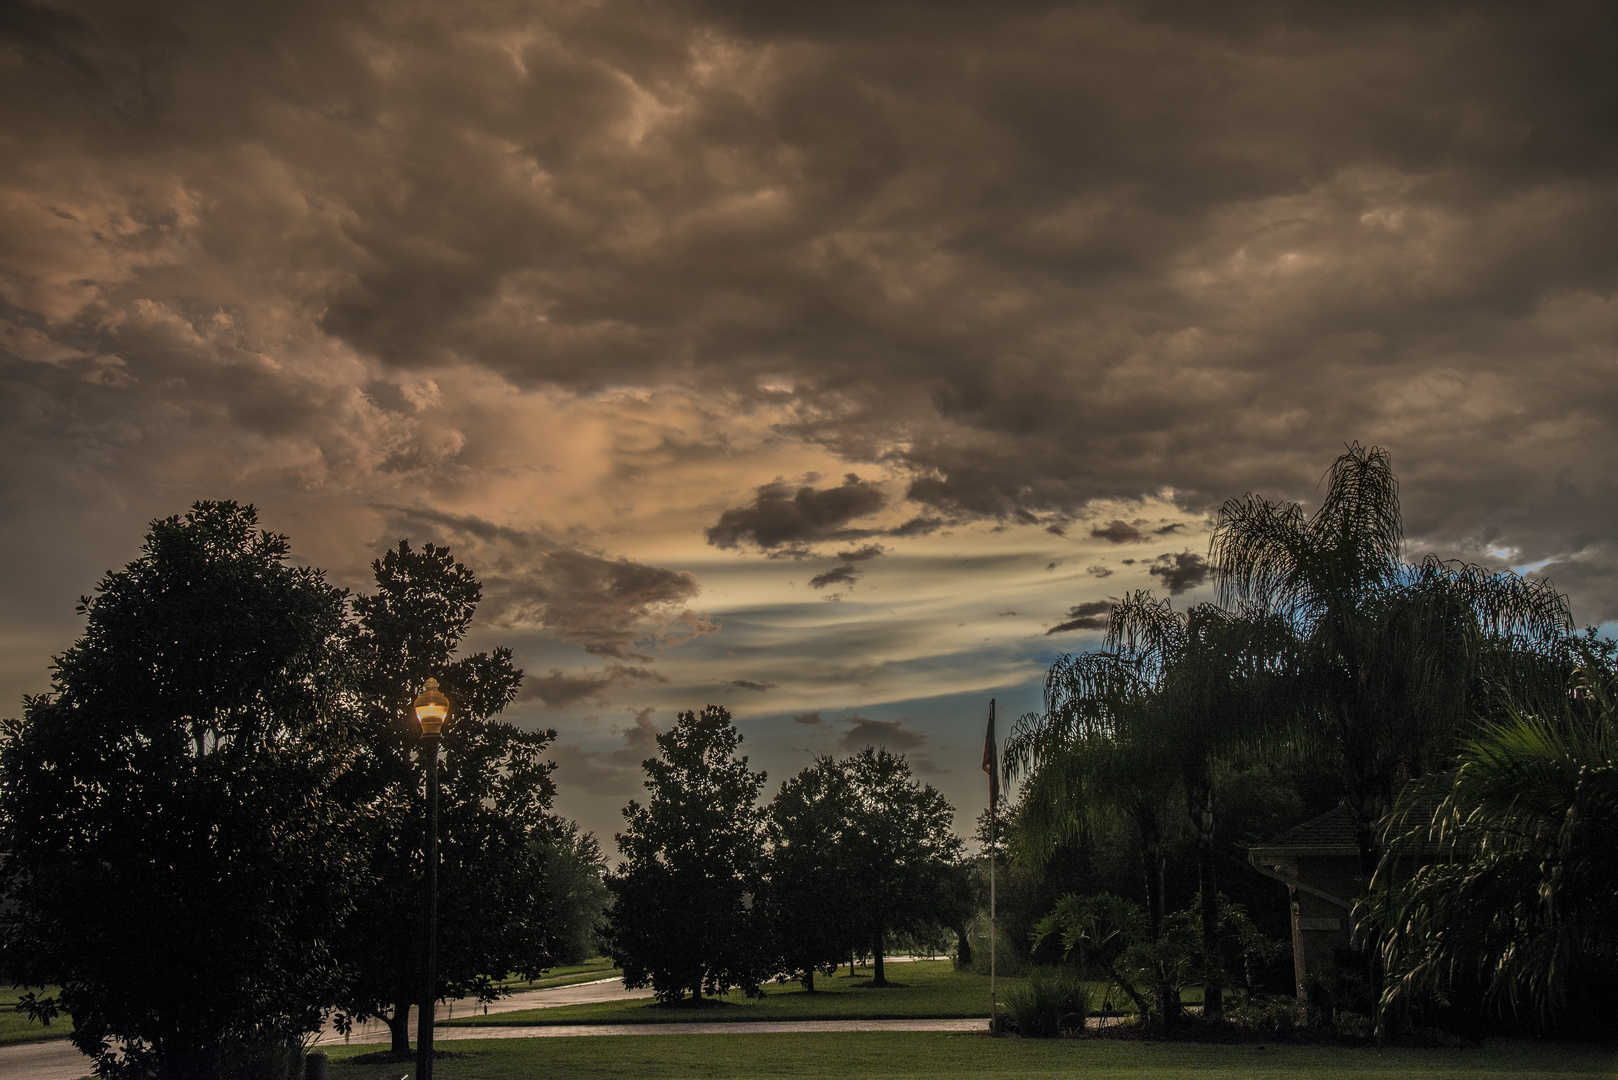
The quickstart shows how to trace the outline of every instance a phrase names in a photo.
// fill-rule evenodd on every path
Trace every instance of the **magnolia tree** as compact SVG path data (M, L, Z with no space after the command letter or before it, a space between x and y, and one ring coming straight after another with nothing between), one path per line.
M4 939L6 973L21 984L60 986L58 995L27 998L29 1010L42 1019L62 1009L74 1018L73 1041L105 1076L211 1078L283 1070L340 991L343 976L333 945L352 907L351 884L359 874L351 815L335 790L353 755L354 718L346 708L345 598L313 569L289 565L287 539L259 530L252 506L198 502L188 514L154 522L139 559L105 578L82 605L85 634L56 660L51 693L27 699L22 720L8 722L0 758L0 842L6 903L13 914Z

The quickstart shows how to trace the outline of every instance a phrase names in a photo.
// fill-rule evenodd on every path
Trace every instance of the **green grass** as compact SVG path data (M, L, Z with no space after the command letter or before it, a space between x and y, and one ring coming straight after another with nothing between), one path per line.
M452 1021L453 1026L507 1026L540 1024L710 1022L715 1021L987 1017L989 1005L988 977L955 970L948 960L887 964L888 988L872 988L869 968L856 975L816 976L816 992L808 993L797 983L768 985L764 999L747 999L739 990L700 1007L662 1005L647 999L524 1010ZM997 985L1002 992L1027 980L1000 978Z
M70 1017L60 1016L47 1026L31 1020L24 1014L17 1011L15 1006L25 992L24 988L14 987L0 987L0 1045L68 1038L74 1028ZM28 988L39 997L48 997L56 992L55 986L42 989Z
M1095 1040L1022 1040L942 1033L852 1033L577 1037L443 1042L440 1047L466 1056L434 1063L437 1080L545 1080L552 1077L592 1080L633 1076L637 1080L701 1077L711 1080L837 1076L842 1080L888 1077L925 1077L931 1080L979 1080L1083 1077L1087 1080L1405 1080L1495 1080L1612 1077L1618 1064L1618 1052L1609 1047L1498 1040L1470 1049L1353 1049L1288 1046L1187 1045ZM330 1080L374 1080L399 1066L353 1064L348 1060L376 1047L333 1047Z
M599 957L579 965L563 966L550 969L538 979L528 980L515 976L510 976L499 984L513 992L560 987L595 981L606 978L621 977L622 972L614 966L609 958Z

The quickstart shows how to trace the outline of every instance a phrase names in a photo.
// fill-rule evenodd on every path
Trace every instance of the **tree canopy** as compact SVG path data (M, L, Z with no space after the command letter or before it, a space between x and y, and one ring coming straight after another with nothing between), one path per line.
M138 558L82 600L86 631L55 663L52 693L27 699L22 720L8 724L0 757L0 844L7 901L15 912L4 941L7 972L22 983L60 985L57 1002L35 1002L37 1012L58 1004L74 1018L73 1042L107 1075L211 1078L296 1050L344 982L334 939L349 913L357 870L347 808L334 792L354 758L343 596L312 569L290 565L287 539L258 529L253 507L215 501L154 523Z
M551 963L555 943L545 871L547 846L564 825L550 814L553 766L543 755L555 732L523 730L495 718L516 696L522 677L507 649L456 656L482 594L476 576L446 549L429 544L419 550L402 541L372 564L377 591L354 598L357 622L349 645L358 689L360 737L345 791L366 812L362 841L369 872L356 890L357 907L342 945L353 973L341 1002L346 1020L377 1016L389 1023L394 1050L408 1048L406 1021L419 987L425 807L422 767L413 753L421 742L409 707L428 677L436 677L453 704L443 737L439 815L441 908L456 915L440 921L437 966L440 993L485 998L498 994L497 982L508 973L536 974Z
M742 739L725 708L709 705L699 713L680 712L673 727L657 736L658 756L644 762L648 803L631 802L625 809L626 829L615 837L624 861L607 882L614 899L608 933L611 955L622 969L627 987L651 986L660 1000L697 999L737 987L752 991L771 973L762 919L753 918L753 898L758 893L763 859L762 815L756 803L767 776L749 770L746 757L736 755Z

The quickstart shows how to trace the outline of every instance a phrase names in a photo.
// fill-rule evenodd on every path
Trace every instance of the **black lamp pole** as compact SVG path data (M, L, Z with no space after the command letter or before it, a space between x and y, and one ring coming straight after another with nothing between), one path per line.
M435 1009L438 852L438 805L439 787L437 763L440 734L449 702L439 690L436 679L428 679L424 690L413 705L422 729L422 754L426 756L428 817L425 882L426 886L423 955L423 977L419 1000L417 1050L417 1080L432 1080Z

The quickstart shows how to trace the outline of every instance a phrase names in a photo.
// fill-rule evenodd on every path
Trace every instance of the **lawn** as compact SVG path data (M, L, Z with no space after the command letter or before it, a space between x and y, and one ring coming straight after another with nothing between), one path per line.
M817 976L815 993L808 993L798 983L770 984L763 999L747 999L739 990L696 1009L688 1005L666 1006L647 999L515 1011L451 1022L455 1026L609 1023L647 1023L769 1020L930 1018L987 1017L989 1009L988 976L956 971L949 960L891 963L885 968L892 987L872 988L870 970L857 970L857 975ZM1025 979L1000 978L997 985L1001 993Z
M599 957L579 965L561 966L550 969L540 978L527 980L512 976L498 984L513 992L561 987L613 977L621 977L622 972L614 966L609 958Z
M653 1080L668 1078L839 1078L926 1077L930 1080L979 1080L1083 1077L1087 1080L1404 1080L1496 1080L1612 1077L1618 1064L1618 1051L1608 1047L1499 1040L1471 1049L1352 1049L1287 1046L1190 1045L1094 1040L1021 1040L941 1033L867 1032L861 1033L603 1036L443 1042L440 1047L466 1055L434 1063L437 1080L544 1080L551 1077ZM352 1046L332 1049L331 1080L372 1080L399 1069L399 1065L353 1064L349 1060L375 1047Z
M18 987L0 987L0 1045L66 1038L72 1032L72 1019L65 1016L59 1017L47 1026L31 1020L24 1014L17 1011L15 1006L26 991ZM39 997L48 997L55 993L56 987L48 987L42 990L38 988L29 988Z

